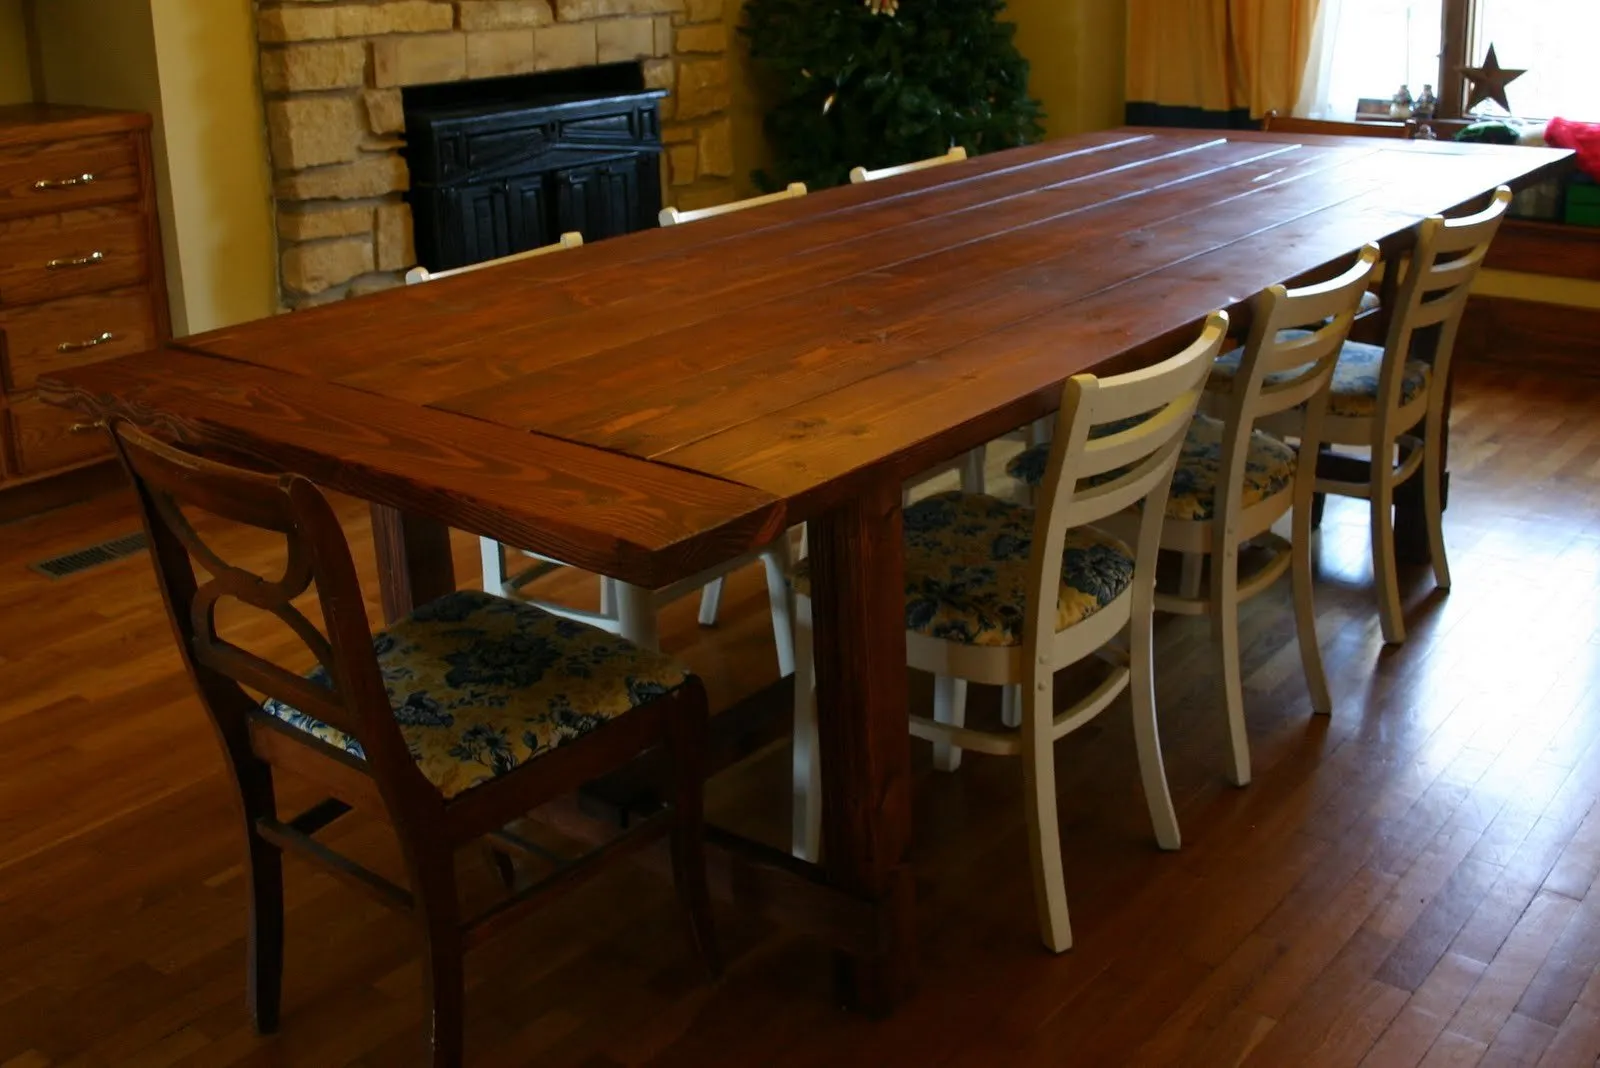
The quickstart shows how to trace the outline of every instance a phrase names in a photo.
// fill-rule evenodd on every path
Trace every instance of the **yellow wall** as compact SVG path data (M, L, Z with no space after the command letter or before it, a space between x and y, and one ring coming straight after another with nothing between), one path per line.
M258 73L252 0L152 0L151 4L178 253L188 332L196 332L272 314L278 308L272 192Z
M724 20L729 36L728 60L730 67L730 82L734 88L730 110L734 159L735 196L749 196L757 192L750 176L754 170L770 164L770 154L763 128L763 111L753 66L750 60L747 41L738 28L743 22L744 0L730 0L724 7Z
M0 0L0 104L9 104L32 100L31 74L28 52L28 38L21 0Z
M1127 10L1126 0L1010 0L1004 17L1017 24L1016 44L1031 65L1031 91L1044 105L1047 136L1055 137L1122 125L1124 113L1124 70Z
M47 101L138 109L155 115L155 157L169 289L175 331L182 335L273 313L276 309L273 221L250 0L48 0L36 6L38 51Z

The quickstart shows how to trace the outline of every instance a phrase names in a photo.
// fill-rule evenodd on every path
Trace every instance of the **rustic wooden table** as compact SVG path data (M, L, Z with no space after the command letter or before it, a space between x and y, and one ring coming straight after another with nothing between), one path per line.
M1128 365L1179 339L1213 309L1238 305L1268 284L1306 274L1375 240L1396 247L1419 218L1467 203L1502 183L1524 184L1567 159L1564 152L1347 138L1125 129L1071 138L489 270L192 337L159 352L54 375L42 383L54 400L251 452L374 504L387 615L455 588L445 531L463 527L642 585L662 585L765 542L792 523L811 523L827 858L822 874L770 854L745 882L767 906L835 939L844 997L882 1012L907 990L914 970L910 768L901 577L900 484L910 476L1052 411L1066 376Z

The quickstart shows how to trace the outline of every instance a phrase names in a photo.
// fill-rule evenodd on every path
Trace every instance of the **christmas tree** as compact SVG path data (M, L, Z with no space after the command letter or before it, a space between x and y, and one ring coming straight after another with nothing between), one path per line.
M939 155L957 144L976 154L1029 143L1041 135L1039 103L1027 95L1028 65L1013 43L1014 26L1000 20L1005 0L748 0L743 31L773 101L764 124L775 154L775 173L756 172L756 182L769 189L797 180L815 189L843 183L856 164L875 169Z

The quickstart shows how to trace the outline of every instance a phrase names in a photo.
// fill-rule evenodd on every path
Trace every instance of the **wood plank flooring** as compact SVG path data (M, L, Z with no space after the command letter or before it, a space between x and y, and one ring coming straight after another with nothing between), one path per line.
M928 771L926 746L916 742L920 990L894 1019L872 1023L831 1005L825 948L724 905L718 915L731 966L721 983L704 985L682 941L669 887L644 867L618 870L475 952L469 963L469 1055L481 1065L1237 1065L1594 1065L1600 1058L1600 395L1600 384L1465 367L1458 384L1448 536L1457 588L1445 597L1420 573L1410 575L1408 643L1385 652L1373 604L1364 504L1331 502L1319 549L1319 622L1337 712L1313 720L1299 670L1286 588L1248 607L1243 642L1256 783L1239 791L1222 782L1225 743L1206 623L1172 618L1158 623L1159 708L1185 845L1176 855L1156 851L1140 796L1130 728L1117 708L1059 746L1062 825L1077 949L1056 959L1039 949L1033 926L1017 765L972 755L955 776ZM0 529L0 1068L70 1065L402 1065L418 1062L422 1011L416 946L403 920L291 859L283 1033L265 1040L252 1034L243 1005L244 894L237 820L213 740L183 674L143 555L56 583L25 570L25 563L132 530L129 502L117 496ZM718 628L698 629L691 600L665 613L665 643L706 675L720 708L775 676L759 572L731 581ZM781 843L787 824L787 749L776 749L714 781L712 812L723 822ZM335 837L338 845L393 871L395 854L382 824L357 819ZM341 503L369 597L377 597L364 507ZM223 555L265 561L270 545L207 525ZM238 629L264 649L289 650L288 637L241 620ZM476 578L476 543L457 537L458 575ZM973 715L996 716L995 694L977 693ZM477 857L462 856L463 870L486 887ZM582 596L591 583L562 578L556 586ZM286 804L314 799L290 783Z

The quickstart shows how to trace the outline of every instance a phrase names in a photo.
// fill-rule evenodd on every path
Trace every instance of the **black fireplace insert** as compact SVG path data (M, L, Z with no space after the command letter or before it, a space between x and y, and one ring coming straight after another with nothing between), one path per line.
M645 89L638 64L617 64L551 74L409 88L403 94L417 260L430 270L446 270L554 243L563 232L578 231L589 242L655 226L661 206L661 140L659 102L665 91Z

